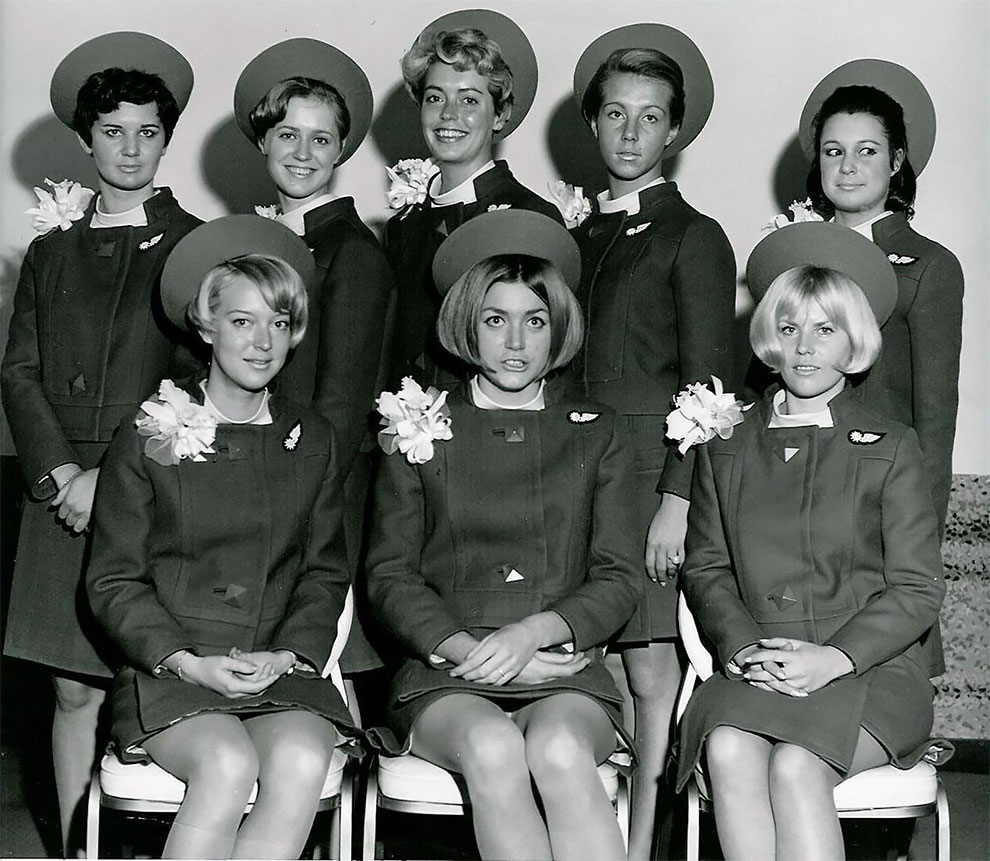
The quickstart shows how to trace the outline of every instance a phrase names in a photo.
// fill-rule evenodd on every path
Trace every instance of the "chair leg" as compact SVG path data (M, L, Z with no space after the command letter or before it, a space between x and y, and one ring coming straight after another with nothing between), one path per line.
M339 820L338 831L338 840L331 845L336 847L338 853L336 857L342 861L350 861L353 857L353 806L356 766L348 762L345 768L342 780L340 794L340 801L338 809Z
M617 791L615 804L617 819L625 850L628 850L630 817L629 808L629 777L621 773L617 773Z
M375 850L378 803L378 779L377 775L378 759L377 755L372 755L369 760L365 787L365 796L363 826L362 861L374 861L376 854Z
M937 844L935 857L937 861L950 861L951 856L950 841L950 819L948 801L941 779L937 777L937 803L935 816Z
M92 774L88 792L87 806L86 859L99 859L99 828L101 791L100 782L101 767L98 762Z
M686 861L699 861L700 849L700 805L698 788L694 776L687 783L687 812Z

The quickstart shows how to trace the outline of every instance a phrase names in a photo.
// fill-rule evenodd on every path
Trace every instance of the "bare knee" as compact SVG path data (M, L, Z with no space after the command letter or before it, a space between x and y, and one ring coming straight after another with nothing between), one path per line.
M770 756L769 769L771 792L779 797L780 793L797 794L818 788L831 790L837 777L835 772L825 762L812 752L798 745L783 743L774 746Z
M265 776L277 779L284 778L292 783L312 784L324 782L333 752L334 735L331 729L324 738L311 734L288 734L275 745L262 768Z
M560 724L547 731L528 733L526 739L526 758L529 769L538 783L543 780L570 775L577 770L595 767L594 754L588 741L576 733L565 724Z
M510 775L525 763L525 750L523 737L518 728L508 720L479 723L468 728L464 735L464 745L459 757L463 763L465 778L475 777L487 780L496 780Z
M709 768L715 771L727 771L734 770L747 765L751 754L751 745L749 741L749 734L734 727L721 725L714 728L709 734L705 743L705 751Z
M88 711L97 712L102 704L105 697L105 691L91 686L77 680L55 676L54 683L56 709L63 714L83 713Z
M189 776L189 783L214 787L219 791L236 793L245 791L250 792L259 775L259 762L257 752L249 739L219 738L207 748L206 752L197 759Z

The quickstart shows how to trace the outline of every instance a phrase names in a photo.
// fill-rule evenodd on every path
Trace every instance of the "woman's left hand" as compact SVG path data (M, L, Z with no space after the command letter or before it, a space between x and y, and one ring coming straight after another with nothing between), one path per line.
M838 678L852 672L855 668L845 652L831 646L821 646L810 642L789 638L778 637L759 640L760 647L743 658L744 676L759 681L763 672L769 673L773 664L773 677L806 694L816 691Z
M238 674L247 680L259 680L271 676L272 681L286 674L295 666L296 658L292 652L286 650L272 651L263 650L248 652L243 651L233 646L227 656L253 664L256 669L252 674Z
M690 504L688 500L670 493L665 493L649 527L645 553L645 565L648 577L663 587L677 575L684 560L688 513Z
M512 681L533 657L540 645L539 635L524 622L516 622L505 626L489 634L470 652L462 663L449 672L451 676L484 684L503 685Z
M88 526L92 510L97 480L99 475L99 468L92 468L78 473L63 485L51 503L51 507L57 507L57 517L63 520L75 533L81 533Z

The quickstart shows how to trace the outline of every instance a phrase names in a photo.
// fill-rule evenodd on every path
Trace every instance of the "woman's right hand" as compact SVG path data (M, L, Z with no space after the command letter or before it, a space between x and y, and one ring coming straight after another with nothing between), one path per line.
M57 508L56 516L77 533L83 532L88 526L92 510L97 480L99 475L99 467L77 472L61 486L57 494L51 503L51 507Z
M512 683L521 684L537 684L575 675L583 670L592 662L586 652L581 651L570 654L545 651L537 651L523 669L512 679Z
M260 668L248 661L221 655L201 657L190 654L182 660L182 679L214 691L222 696L233 699L250 697L259 694L268 688L279 676L270 664Z
M749 684L762 690L781 693L789 696L800 697L808 696L806 692L795 687L783 679L783 668L777 663L773 661L765 661L761 663L750 663L750 656L761 648L761 644L757 643L745 647L737 652L731 662L733 674L743 675L743 682Z

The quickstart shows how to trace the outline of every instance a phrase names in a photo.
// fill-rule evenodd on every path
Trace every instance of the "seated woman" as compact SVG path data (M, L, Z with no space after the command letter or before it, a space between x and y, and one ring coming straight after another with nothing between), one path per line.
M716 652L718 671L694 693L681 724L680 788L705 751L720 842L726 859L841 859L845 854L832 789L844 778L886 762L909 768L926 752L933 719L931 676L941 672L932 637L924 638L936 622L944 592L935 514L915 431L872 412L851 395L848 378L869 368L881 349L879 328L894 308L897 280L882 250L851 230L822 222L791 225L766 236L748 261L748 285L760 302L751 321L752 349L781 376L781 385L748 414L729 439L714 439L698 449L682 587L700 628Z
M437 326L444 347L476 369L469 383L451 393L423 392L409 379L398 396L385 394L378 401L390 424L379 434L387 453L376 488L376 506L368 561L370 598L377 615L407 649L391 693L390 721L403 749L465 776L478 845L482 858L625 858L621 833L595 767L614 753L621 730L621 697L596 650L629 618L640 596L639 546L628 540L626 524L634 515L626 484L631 466L612 410L586 399L565 397L559 381L546 378L572 358L583 336L581 312L569 288L579 282L580 264L576 245L560 224L535 212L505 210L479 216L453 233L439 249L432 271L445 297ZM542 803L542 815L531 786L534 780Z
M310 830L335 744L356 732L340 693L321 673L331 656L349 582L341 529L342 496L337 451L329 424L315 412L278 396L269 397L267 386L305 331L308 316L304 280L313 276L312 257L303 242L282 225L253 216L230 216L200 227L177 245L163 272L163 304L173 323L189 322L213 351L207 379L176 384L166 379L133 419L124 420L107 454L95 503L95 539L86 585L94 613L123 653L124 663L112 683L112 733L117 754L124 762L149 758L188 784L185 798L168 836L164 858L294 858L300 855ZM255 781L259 787L253 811L240 823Z
M389 385L408 373L425 382L451 378L464 370L436 340L436 322L441 300L431 276L431 264L439 244L461 224L493 208L522 208L560 219L556 207L515 180L505 161L493 159L494 140L503 140L521 124L534 100L538 75L536 57L526 36L512 20L497 12L476 9L454 12L440 17L425 28L401 61L406 89L419 107L421 132L432 157L413 169L404 160L391 170L397 182L388 197L391 207L402 209L386 225L385 248L397 279L397 309Z

